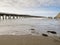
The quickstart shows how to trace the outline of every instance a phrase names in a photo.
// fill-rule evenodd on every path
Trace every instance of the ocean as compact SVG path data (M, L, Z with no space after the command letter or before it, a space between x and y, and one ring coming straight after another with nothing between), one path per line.
M58 33L55 35L60 36L60 19L54 19L40 18L21 18L19 19L10 19L0 20L0 35L30 35L28 34L33 35L41 35L42 33L47 34L48 34L47 31L56 31ZM50 35L52 35L51 33ZM33 30L32 31L32 29L33 29Z

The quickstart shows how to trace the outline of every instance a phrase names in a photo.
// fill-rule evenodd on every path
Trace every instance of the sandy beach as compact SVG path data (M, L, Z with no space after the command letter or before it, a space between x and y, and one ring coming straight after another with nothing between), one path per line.
M0 0L0 45L60 45L60 0Z
M37 36L27 35L0 35L0 45L60 45L60 42L52 39L48 37L41 36Z
M1 20L0 23L0 45L60 45L60 20L50 20L46 19L34 18L23 18L19 19L7 20ZM55 34L47 33L47 31L55 31L58 33L54 35ZM49 36L42 36L42 34L46 34ZM53 22L52 23L52 21L53 21ZM52 36L52 37L51 38L51 36ZM56 36L56 37L55 38L55 36ZM56 41L56 39L57 39L57 40Z

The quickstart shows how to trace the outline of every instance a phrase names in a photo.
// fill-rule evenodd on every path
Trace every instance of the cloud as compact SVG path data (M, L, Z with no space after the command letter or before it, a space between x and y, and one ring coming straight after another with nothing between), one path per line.
M17 7L21 7L19 8L24 7L33 7L37 5L37 1L36 3L37 0L0 0L1 7L2 6L6 6L4 7L8 6Z
M42 7L47 6L60 6L60 0L0 0L0 4L2 4L0 6L11 7L9 6L19 8L24 8L27 7L25 8L30 7L30 8L33 7L44 6Z
M60 6L60 0L38 0L39 2L39 6L44 6L42 7L47 6L57 6L55 7Z
M44 9L40 9L43 7L43 8L48 7L60 7L60 0L0 0L0 12L4 12L17 13L27 14L31 14L35 15L33 14L39 15L39 14L43 15L49 13L50 14L51 13L52 14L57 12L49 11L51 12L49 12ZM38 7L42 7L40 8L38 10ZM55 9L54 8L54 10L55 10ZM57 9L56 8L56 10L57 10ZM43 10L43 11L42 12L42 10Z

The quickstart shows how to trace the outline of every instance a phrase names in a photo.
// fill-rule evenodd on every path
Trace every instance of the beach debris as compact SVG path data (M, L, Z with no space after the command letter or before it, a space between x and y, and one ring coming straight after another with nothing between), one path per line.
M31 33L35 33L35 29L33 28L29 30L31 30Z
M57 32L53 31L47 31L48 33L57 34Z
M36 30L32 28L32 29L29 30Z
M48 35L46 34L42 34L42 36L48 37Z

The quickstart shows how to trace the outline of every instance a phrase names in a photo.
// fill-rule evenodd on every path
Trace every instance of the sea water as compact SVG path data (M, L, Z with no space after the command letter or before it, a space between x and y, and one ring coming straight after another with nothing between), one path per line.
M56 31L58 36L60 36L60 20L58 19L54 19L40 18L21 18L19 19L10 19L0 20L0 35L26 35L30 34L35 35L41 35L42 33L46 33L47 35L47 31ZM33 29L35 30L30 30Z

